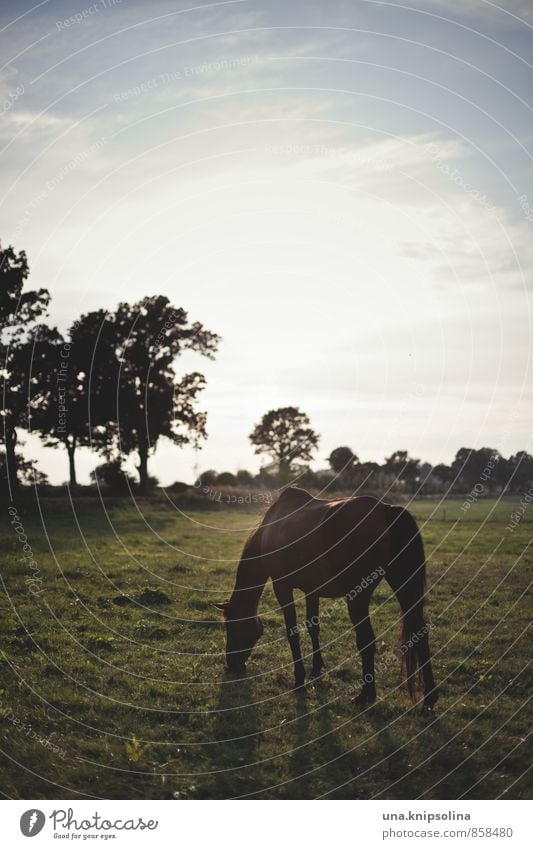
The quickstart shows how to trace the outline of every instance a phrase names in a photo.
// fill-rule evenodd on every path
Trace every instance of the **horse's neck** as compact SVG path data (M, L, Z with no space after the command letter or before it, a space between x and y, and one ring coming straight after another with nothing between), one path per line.
M259 536L256 531L245 544L237 571L235 584L231 600L238 604L241 610L249 615L256 615L259 601L265 586L267 578L262 567Z
M251 586L240 586L236 583L231 597L231 601L237 604L242 615L256 615L260 599L266 582L261 579L261 583Z

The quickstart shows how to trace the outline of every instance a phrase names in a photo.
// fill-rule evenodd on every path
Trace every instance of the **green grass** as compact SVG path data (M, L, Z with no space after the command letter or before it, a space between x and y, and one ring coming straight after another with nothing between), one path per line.
M260 604L266 632L248 665L248 676L240 681L224 673L223 632L211 602L228 597L242 542L259 515L231 509L180 513L163 501L143 501L137 508L125 499L108 502L107 514L96 500L63 501L52 499L21 509L21 520L40 573L42 594L32 595L25 580L31 573L13 528L8 526L2 537L4 587L0 631L2 679L0 700L3 794L16 798L221 798L247 796L254 798L459 798L531 797L530 755L526 740L532 683L527 666L531 649L526 629L531 619L531 517L526 514L514 532L506 529L514 502L481 501L462 511L463 501L418 501L412 509L422 526L428 561L429 604L435 672L442 696L434 716L421 716L400 691L398 666L386 662L398 641L398 605L383 582L374 595L373 620L382 672L378 676L379 702L363 711L350 702L358 683L359 661L344 604L323 602L329 613L321 626L327 673L300 696L291 691L293 675L282 623L269 586Z

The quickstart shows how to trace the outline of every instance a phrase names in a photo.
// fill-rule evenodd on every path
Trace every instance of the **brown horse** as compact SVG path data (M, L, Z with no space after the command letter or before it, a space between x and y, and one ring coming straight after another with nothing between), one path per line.
M416 699L417 683L422 678L425 708L431 709L438 698L431 666L428 632L423 615L425 588L425 559L422 541L415 521L407 510L365 496L336 500L319 500L300 488L290 487L283 491L245 543L230 600L215 606L223 611L226 627L226 660L229 671L242 673L253 648L263 633L262 621L257 614L259 600L267 580L271 577L275 595L284 614L287 637L293 656L296 688L303 687L305 677L293 593L297 588L306 594L306 624L312 644L312 676L318 675L323 667L319 641L319 599L346 597L350 618L355 628L357 646L362 658L362 691L356 700L362 703L372 703L376 697L374 670L375 639L369 616L370 596L384 576L400 603L403 623L401 657L402 675L411 698Z

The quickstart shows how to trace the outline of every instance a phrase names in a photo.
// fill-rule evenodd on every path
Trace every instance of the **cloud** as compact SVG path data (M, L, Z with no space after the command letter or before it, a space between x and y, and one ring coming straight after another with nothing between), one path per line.
M488 16L497 18L500 23L504 23L521 26L533 23L533 8L529 0L502 0L498 3L490 0L461 0L461 3L455 3L449 0L414 0L420 10L437 11L447 17L467 16L473 18L484 18ZM412 2L403 4L403 0L392 0L391 5L408 5L413 6Z
M160 291L224 337L215 362L190 364L205 370L209 384L202 402L210 416L207 461L220 468L240 461L256 463L245 439L254 418L283 401L302 404L333 447L356 433L356 451L378 458L402 443L419 455L441 460L489 413L499 419L526 375L530 327L520 265L528 283L533 279L533 238L514 198L499 190L497 169L513 162L522 192L533 198L529 175L506 140L481 122L477 111L415 78L418 72L475 99L478 77L434 51L417 52L404 38L424 41L429 31L440 50L460 54L522 92L510 59L467 32L434 19L373 3L266 2L250 8L245 4L142 22L170 10L167 1L151 5L123 0L120 12L102 13L68 32L54 32L54 19L71 14L67 3L45 6L13 31L12 56L48 31L53 34L19 59L0 80L4 92L47 71L3 116L4 139L21 132L3 162L7 185L25 172L3 206L2 238L29 252L32 286L48 285L53 296L50 320L64 328L82 311ZM478 29L504 25L509 48L524 48L516 20L487 4L426 1L419 8L457 18ZM501 88L489 89L483 91L516 138L526 139L521 105ZM163 475L190 477L191 456L164 448ZM397 430L391 422L398 405L421 381L427 388L424 402L413 402ZM377 18L388 38L372 37L355 29L378 31ZM106 108L76 127L79 118L106 104ZM326 28L338 25L354 28L339 34ZM337 62L363 56L367 63ZM489 405L494 389L502 401ZM517 12L526 4L507 3Z

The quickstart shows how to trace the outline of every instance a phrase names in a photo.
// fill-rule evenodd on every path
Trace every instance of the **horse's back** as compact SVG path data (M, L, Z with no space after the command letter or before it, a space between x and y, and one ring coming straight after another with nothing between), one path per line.
M382 574L390 555L389 528L391 507L370 496L328 501L316 499L301 490L286 490L275 505L268 511L262 526L262 547L269 564L268 571L274 581L282 581L294 588L326 597L336 597L350 594L365 582L370 586Z

